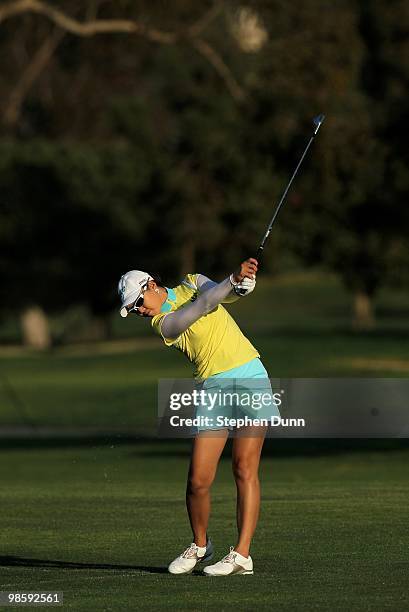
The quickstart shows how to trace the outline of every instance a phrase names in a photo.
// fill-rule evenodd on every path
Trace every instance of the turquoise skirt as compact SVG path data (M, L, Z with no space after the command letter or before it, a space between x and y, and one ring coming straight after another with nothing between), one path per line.
M259 358L255 358L245 364L221 373L211 376L202 383L201 387L205 392L205 401L197 407L195 416L200 418L200 423L197 428L198 431L215 430L227 428L232 430L237 427L266 425L270 424L272 417L280 417L279 406L280 402L278 393L274 395L267 372Z

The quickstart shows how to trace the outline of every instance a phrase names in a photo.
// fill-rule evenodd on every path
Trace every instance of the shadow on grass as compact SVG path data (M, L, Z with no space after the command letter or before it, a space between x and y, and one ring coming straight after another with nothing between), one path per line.
M32 558L28 558L13 556L0 556L0 567L35 567L48 568L71 569L81 569L85 570L90 569L101 570L114 570L118 571L123 570L135 570L135 572L152 573L168 573L167 568L163 567L146 566L138 565L105 564L103 563L88 563L72 562L57 560L48 560Z
M85 448L96 450L113 449L128 446L124 451L132 456L139 457L166 458L189 457L192 443L192 439L174 439L122 434L88 437L67 436L61 437L21 437L5 438L0 441L0 450L26 450L31 449L42 450L64 448L70 448L74 449ZM336 455L346 453L351 453L409 451L409 439L401 438L394 438L386 439L382 438L366 439L353 438L345 439L290 439L266 438L263 448L263 455L280 457L315 456ZM225 455L230 453L232 442L231 438L227 443Z
M267 438L264 443L262 452L263 456L276 457L325 456L358 453L409 451L409 439L288 439L281 439ZM185 440L158 440L148 445L136 445L131 451L131 455L147 457L186 457L190 456L191 441ZM231 454L232 440L227 441L223 458L228 458Z

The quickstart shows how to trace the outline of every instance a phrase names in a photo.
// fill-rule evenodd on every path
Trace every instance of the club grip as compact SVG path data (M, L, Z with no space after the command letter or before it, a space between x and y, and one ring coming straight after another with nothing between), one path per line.
M257 251L255 258L259 264L263 251L263 246L260 246ZM235 291L236 295L242 296L246 294L246 291L242 289L238 288L234 288L234 293Z

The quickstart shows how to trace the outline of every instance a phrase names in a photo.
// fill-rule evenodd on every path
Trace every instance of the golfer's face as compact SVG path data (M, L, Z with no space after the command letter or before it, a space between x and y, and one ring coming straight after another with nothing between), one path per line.
M138 313L142 316L148 317L152 317L160 313L163 300L160 294L156 291L157 287L155 283L153 282L148 284L148 287L144 293L143 298L143 303L138 309Z

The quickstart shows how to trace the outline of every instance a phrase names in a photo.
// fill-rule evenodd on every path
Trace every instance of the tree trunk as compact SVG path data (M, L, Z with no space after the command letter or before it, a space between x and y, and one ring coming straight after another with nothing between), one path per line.
M362 291L357 291L354 296L354 302L353 306L354 318L353 322L356 329L361 330L372 330L375 326L375 320L371 297L366 293Z
M23 337L23 341L25 345L39 350L45 350L51 347L52 341L48 319L43 309L38 306L33 306L26 309L21 316L21 325Z

